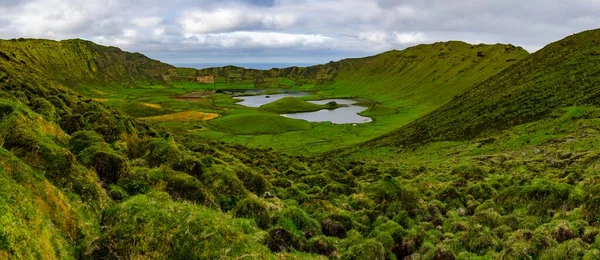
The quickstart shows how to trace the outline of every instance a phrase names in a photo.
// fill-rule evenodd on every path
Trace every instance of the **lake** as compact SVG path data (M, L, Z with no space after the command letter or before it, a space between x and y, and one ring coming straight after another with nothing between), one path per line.
M309 102L317 104L326 104L333 101L344 106L336 109L330 110L325 109L317 111L288 114L281 114L285 117L304 120L311 122L330 122L336 124L355 124L372 122L371 118L358 115L369 108L357 105L356 104L360 101L351 99L325 99L327 100L309 101ZM270 103L282 98L289 97L302 97L311 93L306 92L289 92L280 94L247 96L236 96L235 98L243 100L237 103L238 104L250 107L259 107L265 104Z
M309 92L287 92L285 93L265 95L242 96L235 96L236 99L241 99L242 101L237 103L237 104L249 107L259 107L265 104L270 103L283 98L288 97L301 97L310 94Z

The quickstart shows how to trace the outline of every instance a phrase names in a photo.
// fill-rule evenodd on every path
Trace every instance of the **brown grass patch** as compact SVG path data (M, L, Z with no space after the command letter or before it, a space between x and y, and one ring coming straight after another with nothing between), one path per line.
M181 112L171 114L156 116L142 118L149 121L158 122L178 122L201 121L207 121L218 117L221 115L214 113L209 113L194 111L187 111Z
M163 107L158 104L148 103L142 103L143 105L151 108L160 109Z

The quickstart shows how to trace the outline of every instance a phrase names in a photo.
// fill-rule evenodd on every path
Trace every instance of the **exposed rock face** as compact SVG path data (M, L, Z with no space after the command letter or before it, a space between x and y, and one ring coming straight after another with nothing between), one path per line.
M199 83L211 84L216 82L213 75L208 75L210 76L206 76L196 77L196 81Z

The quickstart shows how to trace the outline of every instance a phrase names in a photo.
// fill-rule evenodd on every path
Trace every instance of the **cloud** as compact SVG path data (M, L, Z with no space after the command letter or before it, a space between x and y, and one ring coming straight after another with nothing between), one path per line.
M239 31L238 32L211 34L191 34L187 35L188 39L186 42L187 45L218 47L229 48L243 48L247 49L258 48L290 48L294 47L301 48L317 48L321 47L325 44L331 43L334 39L320 35L295 34L272 32L261 32Z
M247 9L238 7L236 8L220 8L213 10L193 10L185 11L179 21L185 33L212 33L225 32L237 30L260 29L280 29L292 26L295 22L295 17L291 14L274 14L265 12L259 9Z
M364 56L391 49L402 49L412 45L437 41L460 40L472 43L510 43L523 46L532 51L572 33L595 28L600 24L600 1L594 0L503 0L375 0L227 0L221 1L199 0L134 0L130 1L112 0L2 0L0 4L0 38L32 37L58 39L84 38L108 45L115 45L127 50L143 52L155 58L192 59L202 60L211 59L222 61L253 60L291 61L296 60L322 62L352 56Z
M395 39L398 44L405 44L403 45L409 44L413 44L422 43L428 41L427 37L424 33L418 32L401 33L395 32L394 35L395 35Z

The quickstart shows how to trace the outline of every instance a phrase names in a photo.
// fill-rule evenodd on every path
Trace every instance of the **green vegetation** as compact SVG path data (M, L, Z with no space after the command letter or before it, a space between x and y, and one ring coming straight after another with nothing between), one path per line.
M312 103L293 97L286 97L275 101L261 106L260 109L276 113L283 114L290 113L309 112L316 111L324 109L333 109L338 108L341 106L334 102L322 105Z
M164 79L161 85L149 74L110 74L113 78L87 73L80 56L62 55L73 71L83 72L71 82L43 64L59 54L40 52L36 58L18 59L30 44L33 50L72 52L68 43L28 40L3 41L0 56L0 258L45 258L54 259L131 258L188 259L192 258L319 259L535 259L596 259L600 254L600 187L598 176L600 165L600 107L596 101L600 29L571 36L547 47L485 80L464 71L466 85L448 104L420 118L435 105L417 108L387 101L384 90L364 114L376 117L374 124L354 126L311 123L280 117L276 113L238 106L233 98L223 94L202 95L208 90L227 84L322 84L310 87L333 93L341 89L337 80L351 67L332 64L316 67L251 72L255 75L271 75L276 81L251 82L247 70L237 69L237 74L218 76L217 83L202 85ZM107 59L107 68L150 68L157 63L138 56L135 63ZM479 59L497 57L488 65L504 67L505 61L484 46L470 48ZM295 151L292 155L240 145L245 137L256 146L265 143ZM380 134L395 126L404 126L376 140L349 147L335 147ZM125 57L130 55L98 46L94 55ZM453 72L441 75L439 87L460 81ZM126 99L148 107L150 112L132 116L139 107L126 107ZM187 69L172 69L187 78L206 73ZM340 142L319 146L312 141L336 137ZM208 112L220 115L206 122L193 118ZM326 68L337 69L336 77L327 78ZM512 46L503 46L498 51L519 53ZM211 69L219 73L234 71L233 67ZM120 89L118 85L134 79L136 84ZM457 48L462 44L449 43L433 45ZM374 60L371 75L382 69ZM428 70L413 71L415 79ZM421 45L405 53L430 47ZM329 152L310 156L315 150ZM407 57L396 57L400 65Z
M599 68L600 55L596 55L600 38L600 31L594 30L570 36L558 42L553 43L471 89L451 102L408 127L387 135L376 142L382 144L391 143L398 145L443 140L464 140L474 138L483 134L542 119L558 109L575 105L597 105L597 99L594 93L598 92ZM573 111L573 117L580 116L577 111Z
M220 131L240 135L274 134L287 132L291 131L311 129L311 124L306 121L282 117L276 114L266 113L240 113L219 118L208 122L208 125L215 128Z

